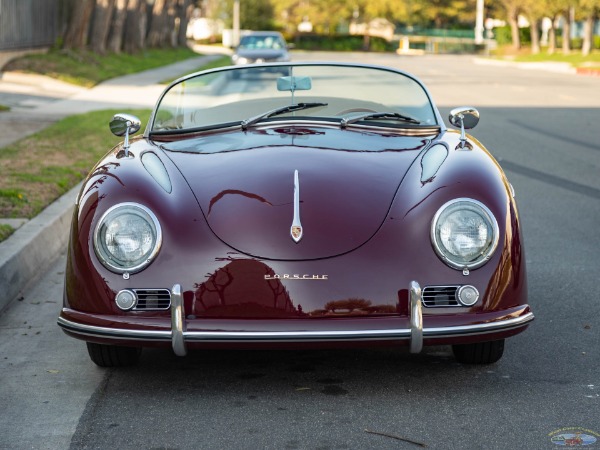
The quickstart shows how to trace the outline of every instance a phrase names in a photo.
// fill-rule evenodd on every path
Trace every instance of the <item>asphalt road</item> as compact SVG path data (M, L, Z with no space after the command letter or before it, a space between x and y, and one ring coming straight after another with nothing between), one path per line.
M14 449L239 449L414 449L421 443L433 449L553 449L552 436L576 428L590 435L597 432L598 442L586 448L600 449L600 300L595 288L600 278L598 224L600 220L600 140L597 133L600 119L600 78L595 78L476 64L468 57L407 57L345 54L344 58L394 66L413 72L427 84L445 117L450 107L467 105L479 107L482 122L471 134L483 142L499 160L515 188L524 227L530 301L537 319L525 333L508 340L504 358L495 365L478 368L456 364L448 347L435 347L416 357L401 349L300 352L200 351L179 359L167 351L146 350L138 367L122 370L101 370L88 360L84 344L64 336L55 323L62 299L63 256L24 297L0 316L0 448ZM313 54L310 58L331 59L335 54Z

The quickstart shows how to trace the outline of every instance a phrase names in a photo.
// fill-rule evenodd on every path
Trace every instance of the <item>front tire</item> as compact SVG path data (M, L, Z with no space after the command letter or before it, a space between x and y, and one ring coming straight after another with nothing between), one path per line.
M87 341L87 347L90 358L95 364L101 367L124 367L134 365L138 363L142 349L134 347L126 347L93 343Z
M503 356L505 340L501 340L484 342L469 344L461 344L452 346L455 357L460 363L469 364L491 364L496 362Z

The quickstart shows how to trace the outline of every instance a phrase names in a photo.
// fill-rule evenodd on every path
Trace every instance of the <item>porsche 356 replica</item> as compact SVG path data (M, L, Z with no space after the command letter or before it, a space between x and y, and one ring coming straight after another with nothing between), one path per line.
M524 330L534 318L527 301L526 272L521 230L513 189L497 162L478 141L464 133L480 120L476 109L462 106L451 111L449 121L457 130L448 130L424 85L412 76L391 68L354 64L320 63L280 63L219 68L186 76L168 86L157 103L142 137L130 138L142 127L137 117L117 113L109 124L113 133L125 139L97 164L85 181L76 203L70 236L63 308L57 322L69 336L86 340L91 360L99 366L122 366L137 363L142 347L170 347L181 357L194 348L324 347L380 344L406 346L415 354L428 345L451 345L456 358L463 363L494 363L502 356L505 339Z

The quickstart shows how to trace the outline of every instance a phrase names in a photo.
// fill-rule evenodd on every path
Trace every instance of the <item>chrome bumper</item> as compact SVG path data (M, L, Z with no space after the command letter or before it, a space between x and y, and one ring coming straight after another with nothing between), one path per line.
M330 342L384 340L409 340L410 353L418 353L422 350L424 338L437 338L456 337L485 334L509 330L525 326L534 319L533 313L528 312L520 316L509 319L472 325L434 328L424 328L422 312L421 289L418 283L414 281L410 283L409 296L409 305L410 317L409 328L321 331L258 331L254 332L236 331L187 331L181 286L177 284L172 288L171 305L171 330L138 330L111 328L82 324L59 317L58 323L65 331L78 335L107 339L163 342L170 341L175 354L179 356L187 355L187 342L210 343L242 342L247 343L271 342L275 343L288 342Z

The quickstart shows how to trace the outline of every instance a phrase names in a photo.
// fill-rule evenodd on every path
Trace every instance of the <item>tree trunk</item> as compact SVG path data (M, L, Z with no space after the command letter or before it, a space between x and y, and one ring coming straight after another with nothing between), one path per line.
M509 22L511 29L512 45L515 50L519 50L521 48L521 44L519 31L518 20L518 9L515 7L511 7L508 13Z
M97 53L102 54L106 53L106 46L110 29L112 16L115 4L115 0L96 0L96 6L94 12L92 31L90 38L90 42L92 50Z
M540 20L531 18L530 22L531 50L532 54L539 54L541 50L540 45Z
M370 51L370 36L369 31L371 31L367 28L365 31L365 33L363 36L363 51Z
M127 53L131 54L142 51L145 47L145 39L147 27L147 5L145 0L129 0L127 7L127 15L125 25L125 31L124 35L125 43L124 48Z
M66 49L82 49L86 46L91 17L93 10L94 10L95 0L79 0L74 4L66 34L65 32L63 47Z
M548 54L553 55L556 51L556 46L557 42L556 35L556 27L555 29L556 16L552 16L554 17L551 17L551 22L552 20L551 26L548 32Z
M568 8L564 13L564 24L562 32L562 50L564 55L570 54L571 48L571 8Z
M177 39L177 45L183 47L187 46L187 27L194 8L191 0L178 0L178 13L179 23Z
M163 41L163 32L166 15L166 0L155 0L150 21L148 33L146 41L149 47L158 47L162 45Z
M596 17L594 12L586 17L584 24L583 36L582 53L583 56L588 56L591 52L594 46L594 26L596 21Z
M67 32L72 14L75 9L75 0L58 0L59 16L59 31L61 36L63 36L63 40Z
M122 49L125 22L127 13L127 4L128 0L116 0L115 8L114 12L112 25L108 43L108 51L115 53L120 53Z
M163 37L164 41L163 46L167 45L173 48L177 47L177 38L178 34L177 27L177 5L179 0L167 0L167 15L165 24L163 32Z

